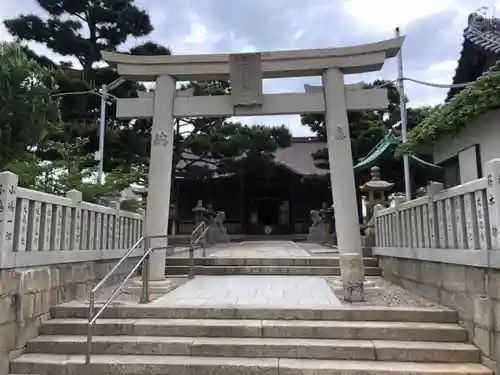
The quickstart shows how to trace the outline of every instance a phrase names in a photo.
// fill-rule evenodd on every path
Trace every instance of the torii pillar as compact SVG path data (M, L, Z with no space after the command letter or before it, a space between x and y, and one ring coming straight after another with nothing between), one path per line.
M164 235L168 233L169 212L171 189L173 154L174 124L173 111L176 88L176 82L173 77L166 75L157 76L153 107L153 122L151 134L151 147L148 184L148 195L146 217L146 236ZM166 248L152 252L149 263L150 281L163 281L165 277L165 270ZM160 239L152 239L150 243L151 247L162 247L168 245L168 240Z
M326 108L325 115L332 197L334 204L334 211L341 272L345 299L351 301L364 301L364 270L362 248L358 215L355 179L353 165L351 143L347 114L346 95L343 74L338 68L329 68L323 73L322 77Z

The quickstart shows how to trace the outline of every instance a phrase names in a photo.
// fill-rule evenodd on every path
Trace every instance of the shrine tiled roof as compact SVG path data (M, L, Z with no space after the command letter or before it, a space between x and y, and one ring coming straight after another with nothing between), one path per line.
M464 31L464 38L487 51L493 52L494 54L500 53L500 19L493 18L489 19L476 13L472 13L469 17L468 27Z
M322 175L328 173L328 170L322 169L317 167L315 161L311 155L327 147L326 143L314 137L293 137L290 147L278 148L275 152L274 164L280 165L297 174L302 175L310 175L317 174ZM179 163L178 167L183 168L186 160L197 159L196 155L191 155L187 152ZM215 169L214 165L210 163L206 163L202 161L197 161L192 165L211 169Z
M489 56L493 56L493 60L500 60L500 19L496 18L490 18L478 13L472 13L469 17L468 24L463 33L463 41L461 54L458 63L453 81L454 84L463 83L473 81L483 74L488 70L488 66L484 66L481 70L471 68L471 57L476 51L480 51ZM446 101L450 100L454 95L461 91L461 88L453 88L449 90Z
M302 137L300 138L294 138L290 147L280 148L276 149L274 162L287 168L297 174L303 175L324 174L328 173L329 171L325 169L318 168L312 156L315 153L327 147L326 143L313 138Z

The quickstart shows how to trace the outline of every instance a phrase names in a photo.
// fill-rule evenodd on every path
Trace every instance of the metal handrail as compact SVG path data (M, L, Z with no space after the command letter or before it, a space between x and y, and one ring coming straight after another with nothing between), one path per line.
M90 364L90 360L92 343L92 330L93 326L96 322L105 309L113 300L118 294L121 290L124 285L136 271L145 259L149 257L150 253L157 249L153 248L149 248L126 277L122 283L118 286L108 298L103 305L95 315L93 314L94 308L94 298L91 299L89 305L89 318L87 334L87 343L86 364Z
M195 228L191 233L190 242L192 243L194 242L193 239L197 231L198 231L206 225L205 221L201 221Z
M207 234L210 227L211 226L207 225L205 221L200 222L196 227L193 231L192 231L190 240L191 246L196 246L199 242L202 238L203 239L202 248L203 252L202 257L206 257L207 238ZM201 230L202 232L197 238L195 237L196 233Z
M103 278L91 291L89 295L89 305L92 310L95 300L95 296L97 292L105 283L115 272L124 261L144 242L144 255L149 249L149 243L151 239L164 238L166 239L169 235L164 234L160 235L142 236L120 259L115 265ZM120 284L119 287L124 286Z
M157 247L149 248L150 239L161 238L168 238L168 235L155 235L142 237L123 255L117 263L91 291L89 295L89 309L88 320L87 341L86 364L90 364L91 351L92 345L92 329L97 320L106 308L116 297L130 278L135 274L140 265L144 263L142 275L142 290L140 303L149 303L149 256L153 251L166 248L164 247ZM140 246L144 241L144 254L125 278L114 290L94 316L95 304L95 297L96 293L109 278L128 257ZM190 245L178 251L174 251L170 255L189 251L190 259L190 265L188 277L190 279L194 278L194 251L195 247L203 246L203 253L205 257L206 241L206 237L209 227L203 222L196 227L191 234L191 238ZM203 228L201 235L194 239L197 230ZM203 237L205 240L201 246L199 242Z
M150 253L159 248L149 248L149 242L151 238L167 238L167 235L155 235L151 236L141 237L120 259L115 265L89 293L88 331L87 338L87 348L86 363L90 364L90 356L92 340L92 328L95 323L104 310L114 299L122 289L125 284L136 271L142 263L149 255ZM144 241L144 255L136 264L130 272L120 284L115 289L107 299L97 313L94 316L95 304L95 297L97 292L114 273L119 267ZM148 287L143 287L141 298L141 304L146 298L150 298L144 294L148 292ZM145 275L143 270L143 282ZM146 265L146 273L148 267Z

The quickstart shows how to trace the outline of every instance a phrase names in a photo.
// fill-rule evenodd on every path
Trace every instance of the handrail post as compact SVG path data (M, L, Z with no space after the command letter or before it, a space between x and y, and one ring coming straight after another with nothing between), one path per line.
M206 223L205 223L202 229L203 229L202 233L203 237L202 254L203 258L206 258L206 252L208 236L208 231L206 230L209 230Z
M89 295L89 303L88 322L87 341L86 362L85 362L88 366L90 363L91 352L92 346L92 331L93 325L91 324L94 316L95 296L95 295L94 291L91 291Z
M150 264L149 263L150 257L148 253L150 246L150 238L145 236L144 241L144 254L148 254L145 259L143 263L142 276L142 291L140 301L141 304L149 303L149 268Z
M192 244L189 249L189 258L190 256L188 279L193 279L194 277L194 269L195 265L194 258L194 247Z

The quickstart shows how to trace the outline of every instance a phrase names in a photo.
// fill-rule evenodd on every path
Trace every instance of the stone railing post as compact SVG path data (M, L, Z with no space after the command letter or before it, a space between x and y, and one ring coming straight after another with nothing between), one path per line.
M138 240L139 239L144 236L146 232L145 228L146 224L146 210L142 208L138 208L136 212L142 217L142 220L140 224L140 231L138 236ZM144 241L143 241L140 247L141 248L143 248Z
M429 237L430 245L431 248L438 248L439 246L438 232L437 213L436 206L432 197L444 189L444 187L442 183L433 182L427 186L426 190L429 197L428 210Z
M496 158L485 163L485 173L487 180L487 189L486 189L488 209L488 216L490 229L491 243L492 249L500 249L500 235L499 231L500 225L500 158Z
M34 252L40 250L40 236L42 235L40 231L41 220L42 208L42 203L39 201L34 201L30 202L31 206L28 221L27 246L27 250Z
M18 181L18 177L16 174L9 172L1 172L0 175L0 248L2 263L3 264L3 258L14 251L14 232L16 216L17 191Z
M113 209L115 211L114 213L113 224L112 229L110 226L109 230L113 230L113 242L112 246L109 247L112 249L121 249L120 244L121 243L120 238L120 236L124 235L120 232L121 227L120 226L120 202L118 201L113 201L109 203L109 207Z
M69 250L80 250L81 234L81 210L82 194L80 191L72 189L66 193L66 197L72 199L73 206L71 216L70 239L70 243Z
M371 242L374 243L376 247L381 247L383 244L382 238L384 234L383 229L384 228L380 225L380 221L378 218L378 213L385 208L385 207L379 204L378 204L373 207L373 212L372 216L371 221L368 225L368 237L371 233L370 229L372 229L375 240Z
M402 234L405 229L400 225L402 225L401 214L399 210L399 206L406 201L406 196L396 195L394 198L394 202L396 209L394 214L395 216L395 223L396 231L395 236L396 242L396 246L401 247L403 246L403 238Z

